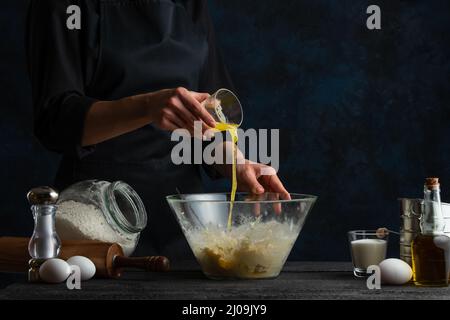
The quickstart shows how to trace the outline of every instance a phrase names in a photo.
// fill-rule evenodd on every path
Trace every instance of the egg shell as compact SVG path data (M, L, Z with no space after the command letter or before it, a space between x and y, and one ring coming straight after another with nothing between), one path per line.
M96 272L96 268L94 263L89 259L83 256L73 256L67 260L67 263L72 266L72 265L76 265L80 268L81 280L84 281L91 279L95 274Z
M45 282L50 283L59 283L63 282L68 278L71 273L71 269L68 263L61 259L54 258L56 259L50 259L46 261L40 266L39 271L39 275L41 279Z
M383 284L400 285L407 283L411 278L413 273L411 267L407 263L402 260L394 258L384 259L379 265L381 274L381 281Z

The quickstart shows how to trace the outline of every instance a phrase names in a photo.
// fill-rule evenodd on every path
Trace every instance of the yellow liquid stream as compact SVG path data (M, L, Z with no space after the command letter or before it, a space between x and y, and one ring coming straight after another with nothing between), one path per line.
M237 148L238 136L237 131L238 125L234 124L220 123L216 123L215 129L219 131L225 131L229 132L233 142L232 149L232 185L230 201L229 213L228 217L227 230L231 230L232 220L232 213L237 187L236 165L237 159Z

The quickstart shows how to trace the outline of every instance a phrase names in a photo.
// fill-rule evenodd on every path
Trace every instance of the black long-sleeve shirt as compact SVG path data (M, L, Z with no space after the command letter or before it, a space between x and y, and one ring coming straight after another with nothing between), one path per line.
M88 110L95 101L114 97L114 95L107 97L95 90L95 79L101 54L103 37L114 37L114 34L105 34L100 27L102 19L101 0L31 0L29 7L27 25L26 41L28 65L32 86L34 113L34 127L35 135L46 148L69 156L81 157L90 149L80 147L85 117ZM179 1L186 9L194 23L201 26L207 35L208 53L200 74L196 90L211 93L221 87L232 88L232 84L216 44L212 23L207 8L206 0L197 1ZM78 5L81 9L81 30L75 31L66 29L66 20L69 16L66 11L69 5ZM144 93L137 87L135 91L130 89L129 94ZM127 21L116 21L126 26ZM172 87L179 86L173 82ZM116 68L113 64L108 68ZM127 0L132 2L137 0Z

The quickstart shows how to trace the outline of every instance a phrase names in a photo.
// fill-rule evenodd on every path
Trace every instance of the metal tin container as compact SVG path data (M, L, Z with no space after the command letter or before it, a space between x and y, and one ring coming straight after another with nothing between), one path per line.
M423 206L423 199L401 198L399 199L400 205L400 216L401 220L400 227L400 258L412 266L411 243L420 232L420 218L422 214ZM444 232L450 237L450 203L442 203L442 211L445 222L445 228Z

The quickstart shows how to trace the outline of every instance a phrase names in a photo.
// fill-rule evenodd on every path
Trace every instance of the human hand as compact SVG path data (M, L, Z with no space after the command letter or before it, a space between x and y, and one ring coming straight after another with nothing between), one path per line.
M148 94L147 99L148 110L153 124L162 129L172 131L180 128L187 129L194 136L194 121L202 121L202 134L207 130L215 127L215 121L202 104L209 96L209 94L190 91L182 87L174 89L166 89Z
M272 167L247 160L246 159L244 164L238 164L237 167L236 172L239 190L250 192L252 194L247 200L269 200L274 201L273 206L276 213L279 214L282 212L282 207L280 202L276 202L276 200L290 200L291 198L290 194L285 188L275 171ZM255 203L254 210L255 215L260 215L260 207L259 203ZM270 193L267 197L262 196L265 192Z
M277 175L275 169L269 166L248 160L245 160L245 163L241 164L237 164L236 172L239 190L250 192L256 195L266 192L276 193L280 194L280 198L286 200L290 200L290 196L288 192Z

